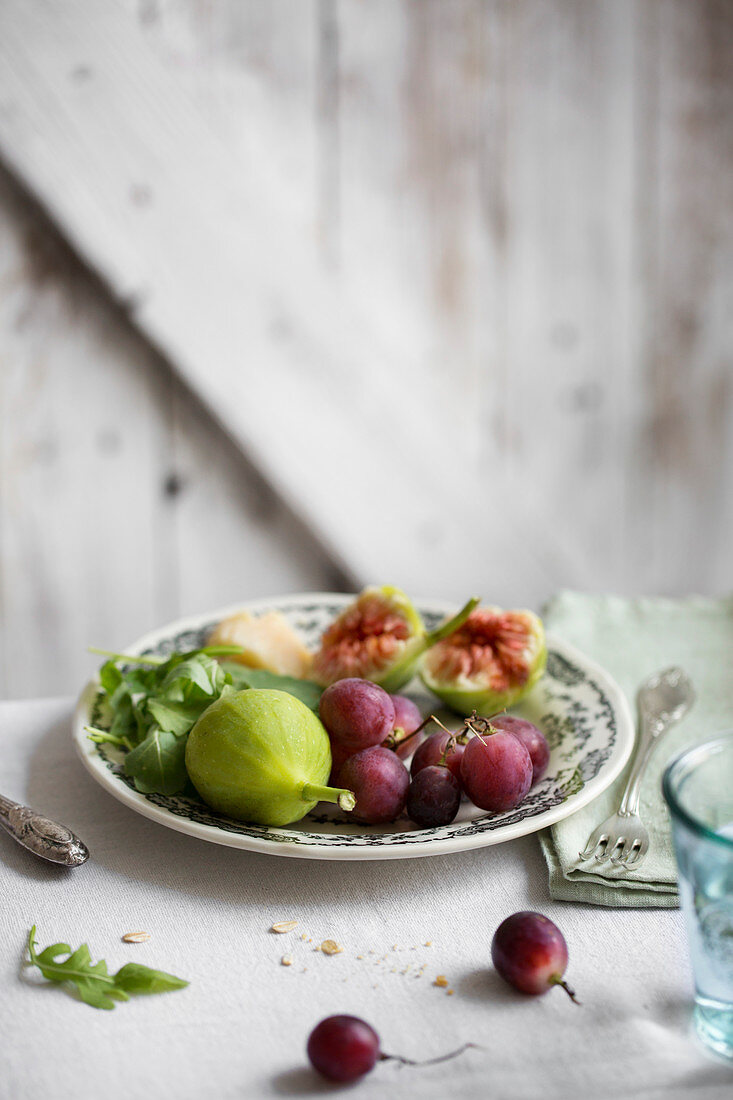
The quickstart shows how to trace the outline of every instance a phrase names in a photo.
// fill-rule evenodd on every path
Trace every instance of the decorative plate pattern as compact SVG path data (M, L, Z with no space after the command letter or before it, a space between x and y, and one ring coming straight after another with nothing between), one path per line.
M528 696L513 712L535 723L544 732L552 752L547 773L515 810L500 814L489 814L464 801L455 821L448 826L422 830L403 818L388 827L353 825L335 808L319 813L319 808L294 826L273 828L237 822L209 809L203 802L185 796L141 795L121 769L121 754L110 745L96 745L85 735L84 726L103 723L97 682L90 682L81 695L74 718L73 736L82 760L94 778L120 801L155 821L199 838L243 849L304 858L380 859L443 854L497 843L539 830L560 820L592 800L616 778L631 753L635 730L628 704L615 682L599 667L559 639L548 637L548 663L545 675ZM306 594L236 605L210 614L174 623L142 638L126 650L132 654L164 654L201 647L214 624L243 607L254 613L276 609L289 620L310 647L316 648L322 631L352 597L335 594ZM431 711L458 729L455 714L436 708L437 702L416 679L405 690L427 715ZM445 602L425 601L419 608L429 630L455 610Z

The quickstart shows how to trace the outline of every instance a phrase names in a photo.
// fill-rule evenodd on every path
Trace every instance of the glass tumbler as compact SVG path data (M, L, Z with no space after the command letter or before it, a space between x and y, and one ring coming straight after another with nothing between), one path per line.
M670 809L678 868L680 899L686 922L696 988L694 1018L696 1029L703 1042L723 1056L733 1060L733 734L732 730L716 735L712 740L687 750L669 764L663 778L663 792Z

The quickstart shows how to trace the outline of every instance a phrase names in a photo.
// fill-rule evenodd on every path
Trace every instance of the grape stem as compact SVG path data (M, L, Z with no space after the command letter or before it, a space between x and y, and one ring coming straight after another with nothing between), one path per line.
M379 1061L396 1061L401 1064L412 1066L425 1066L437 1064L445 1062L457 1057L463 1053L468 1049L482 1049L478 1044L467 1042L461 1047L453 1051L431 1059L418 1061L413 1060L400 1056L381 1053L379 1057Z
M352 811L356 805L355 795L350 790L335 788L319 784L304 783L301 789L300 796L306 802L321 801L337 803L343 811Z
M563 979L561 975L557 974L551 976L548 980L551 985L557 985L563 988L573 1002L578 1005L581 1004L576 997L575 993Z
M456 736L451 733L446 743L439 762L439 766L447 767L447 754L455 748L457 741Z
M452 750L456 744L465 744L467 741L467 735L462 733L457 733L448 729L437 717L431 714L431 718L449 735L449 739L444 749L440 763L445 767L445 762L448 751Z
M486 741L477 727L477 723L481 725L483 734L489 736L497 731L491 724L491 719L480 717L475 710L470 718L466 718L464 724L467 730L470 729L473 733L481 742L487 748Z
M429 715L413 732L400 740L397 740L394 734L399 727L395 727L395 730L382 742L382 746L394 751L397 746L401 747L405 745L428 725L430 721L435 720L433 715Z

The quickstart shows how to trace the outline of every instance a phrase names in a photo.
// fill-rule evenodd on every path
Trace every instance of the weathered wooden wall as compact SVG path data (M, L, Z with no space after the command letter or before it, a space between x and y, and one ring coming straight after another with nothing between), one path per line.
M286 511L254 469L146 345L7 177L0 176L0 698L73 693L99 660L85 653L89 645L120 648L154 624L256 595L299 590L345 588L349 581L327 561L307 530Z
M733 7L724 0L423 0L419 2L336 0L126 0L126 5L161 59L232 149L268 154L268 169L288 193L289 216L311 234L320 263L348 293L404 366L395 373L395 393L420 392L422 427L450 480L470 484L485 541L487 516L494 516L481 592L488 599L536 604L558 586L673 593L729 591L733 495ZM42 266L46 228L8 183L1 188L0 381L0 694L73 690L88 641L118 644L175 613L280 589L331 584L329 559L286 512L274 505L253 472L69 256ZM439 512L402 531L393 507L387 530L364 538L400 540L405 549L396 578L409 586L411 554L417 563L455 518L446 512L443 493ZM480 552L467 567L454 551L437 560L428 587L456 598L479 581ZM526 574L515 543L531 541L541 568ZM321 432L317 394L326 381L313 366L314 402L304 413ZM393 474L406 498L418 488L407 465ZM68 74L75 85L94 80L93 58ZM161 488L175 470L184 490L171 498ZM471 528L463 500L459 516L470 542ZM361 578L368 552L353 567Z

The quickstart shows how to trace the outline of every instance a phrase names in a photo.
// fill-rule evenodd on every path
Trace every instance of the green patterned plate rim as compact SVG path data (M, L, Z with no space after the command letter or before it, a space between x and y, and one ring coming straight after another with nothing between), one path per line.
M447 826L423 830L404 818L389 826L366 827L347 822L337 809L321 812L321 806L294 826L271 828L238 822L218 814L194 798L140 794L121 770L121 756L110 746L98 746L88 739L83 727L93 722L98 703L98 682L90 680L81 694L74 714L73 735L77 751L92 777L119 801L152 820L190 836L244 850L298 858L325 859L390 859L439 855L500 843L543 829L567 817L597 797L618 776L630 756L635 735L633 718L627 700L616 683L602 668L562 640L549 635L547 672L529 695L513 712L534 722L547 737L552 752L547 773L515 810L500 814L489 814L464 801L455 821ZM255 614L277 609L289 620L309 647L315 647L324 628L353 597L330 593L308 593L244 602L213 612L183 619L148 634L124 650L131 654L159 654L200 647L212 626L224 617L244 608ZM405 690L426 714L431 711L456 724L456 716L437 708L437 702L416 679ZM455 610L455 604L429 599L415 602L430 629Z

